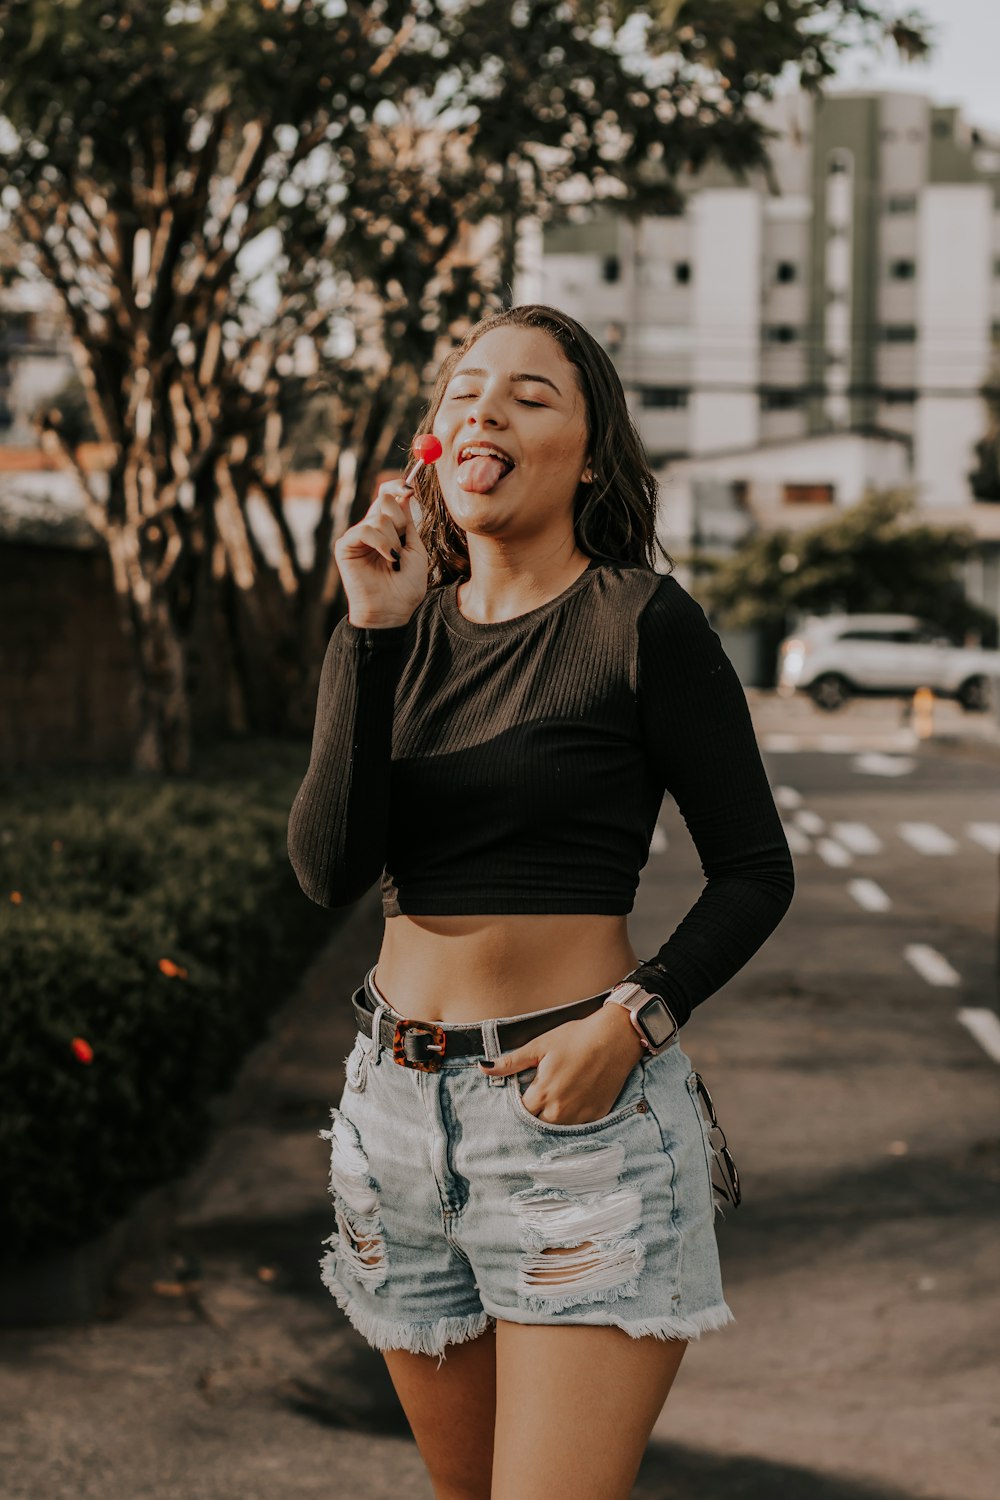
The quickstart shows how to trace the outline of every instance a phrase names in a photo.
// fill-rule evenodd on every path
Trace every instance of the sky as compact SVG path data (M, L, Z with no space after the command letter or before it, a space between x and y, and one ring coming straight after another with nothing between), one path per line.
M912 0L913 8L920 11L935 32L936 43L930 60L907 65L860 55L844 58L838 86L890 88L926 93L938 104L960 104L968 123L1000 132L1000 85L998 81L998 61L1000 57L1000 0Z

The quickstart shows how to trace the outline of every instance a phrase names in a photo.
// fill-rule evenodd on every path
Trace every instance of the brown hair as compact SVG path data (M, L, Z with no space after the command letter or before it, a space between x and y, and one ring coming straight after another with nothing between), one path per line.
M415 435L430 433L451 376L461 359L483 335L501 326L539 329L552 336L575 368L585 402L593 482L581 483L574 501L574 532L578 548L590 557L654 568L657 551L671 568L672 561L656 535L657 485L626 403L621 381L609 356L593 336L572 317L550 306L526 303L481 319L442 363L428 406ZM431 560L428 587L471 576L465 532L454 523L446 506L433 464L420 470L413 485L424 512L420 533Z

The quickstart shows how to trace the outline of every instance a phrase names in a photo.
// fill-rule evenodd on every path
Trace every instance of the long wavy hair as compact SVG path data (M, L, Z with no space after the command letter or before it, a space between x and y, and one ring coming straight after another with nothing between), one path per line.
M542 330L554 338L576 371L585 402L593 482L580 483L574 500L573 521L576 544L582 552L594 558L656 568L657 554L671 569L674 564L656 534L658 487L629 411L619 375L605 350L579 322L555 308L539 304L524 304L490 315L474 325L461 344L444 359L416 435L430 433L454 369L479 339L496 328L517 327ZM414 489L422 506L421 536L431 561L428 587L471 576L466 533L454 523L445 503L434 465L425 465L415 478Z

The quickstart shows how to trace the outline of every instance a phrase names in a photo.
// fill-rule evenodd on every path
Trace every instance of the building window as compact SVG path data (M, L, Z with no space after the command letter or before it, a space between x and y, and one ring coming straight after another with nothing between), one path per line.
M679 261L674 264L674 278L676 283L683 285L688 284L691 279L691 264L687 261Z
M775 279L777 283L791 283L797 280L797 267L795 263L790 261L779 261L776 266Z
M994 321L991 326L991 338L993 343L1000 344L1000 322Z
M916 263L911 259L899 259L889 262L889 277L896 280L913 280L916 274Z
M828 175L834 175L847 173L848 169L848 161L842 156L835 156L830 158L828 165Z
M611 322L606 325L603 342L606 349L610 352L617 352L622 346L624 339L624 325L619 322Z
M783 485L783 500L785 504L832 504L834 500L834 486L830 484L807 484L796 483Z
M993 259L993 277L1000 277L1000 256Z
M844 305L848 300L848 295L846 289L836 288L826 288L826 301L828 305Z
M916 342L917 333L915 325L903 324L890 324L881 326L880 337L883 342L890 343L912 343Z
M881 391L882 400L887 404L913 404L917 398L917 391L911 388L886 388Z
M605 282L612 283L617 282L620 277L620 258L616 255L609 255L604 258L602 266L602 277Z
M885 211L889 214L901 215L915 213L917 209L917 200L915 195L909 194L894 194L888 196L885 201Z
M684 408L688 405L689 389L685 387L663 386L643 386L638 389L640 407L647 409L677 409Z
M766 388L761 391L761 408L765 411L791 410L799 408L804 403L804 392L798 389L788 388Z
M764 332L766 341L773 343L791 343L796 341L800 331L792 325L770 325L765 328Z

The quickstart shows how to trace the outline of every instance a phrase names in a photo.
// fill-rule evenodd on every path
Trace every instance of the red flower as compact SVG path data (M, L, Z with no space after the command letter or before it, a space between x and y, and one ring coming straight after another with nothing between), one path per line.
M167 958L161 958L158 963L158 967L163 974L168 977L178 977L184 979L188 978L188 970Z
M79 1061L88 1064L92 1062L94 1054L91 1046L83 1037L74 1037L71 1043L71 1047L74 1054Z

